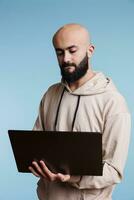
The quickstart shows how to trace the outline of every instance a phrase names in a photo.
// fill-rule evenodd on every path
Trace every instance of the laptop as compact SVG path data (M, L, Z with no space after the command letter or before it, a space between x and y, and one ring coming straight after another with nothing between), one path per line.
M17 167L18 172L30 172L28 168L34 160L38 162L41 160L43 160L50 170L55 173L60 173L74 175L83 175L102 176L102 134L98 132L76 132L54 131L40 131L18 130L9 130L8 132L13 152Z

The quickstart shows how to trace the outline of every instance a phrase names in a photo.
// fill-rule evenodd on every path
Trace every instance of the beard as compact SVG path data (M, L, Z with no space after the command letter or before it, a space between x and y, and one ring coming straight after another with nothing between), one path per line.
M72 83L78 80L83 77L86 73L88 69L88 58L87 53L86 55L78 65L77 65L74 63L66 62L65 64L65 62L61 65L60 66L61 73L62 77L66 82L67 80L67 83ZM66 67L70 67L68 66L74 66L75 68L73 72L68 72L66 69Z

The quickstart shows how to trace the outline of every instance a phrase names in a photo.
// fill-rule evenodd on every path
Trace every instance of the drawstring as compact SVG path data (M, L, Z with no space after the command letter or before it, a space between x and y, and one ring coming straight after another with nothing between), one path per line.
M61 96L57 109L55 121L54 128L55 132L56 130L57 123L59 111L62 99L65 91L65 86L62 92ZM71 131L73 131L74 126L77 113L80 102L80 96L79 94L76 107L74 115L72 124Z

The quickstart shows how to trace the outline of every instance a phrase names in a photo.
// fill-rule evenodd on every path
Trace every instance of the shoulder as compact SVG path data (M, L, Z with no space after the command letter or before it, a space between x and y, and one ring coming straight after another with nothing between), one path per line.
M118 90L113 90L115 91L107 91L105 94L105 111L107 114L108 115L116 115L122 113L129 113L129 111L126 101L124 97Z
M60 83L56 83L52 85L48 88L47 93L51 92L55 92L61 88L63 88L63 85L59 82Z
M43 100L47 98L47 99L50 98L51 98L59 94L60 94L64 87L60 82L55 84L54 84L49 87L43 96L42 99Z

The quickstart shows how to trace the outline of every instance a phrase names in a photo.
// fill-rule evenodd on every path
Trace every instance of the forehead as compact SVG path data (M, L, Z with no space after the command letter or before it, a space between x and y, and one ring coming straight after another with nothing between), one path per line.
M66 48L70 46L77 46L79 47L87 45L88 43L87 35L80 30L63 30L61 31L55 35L54 40L54 47L57 48L62 48L62 49Z

